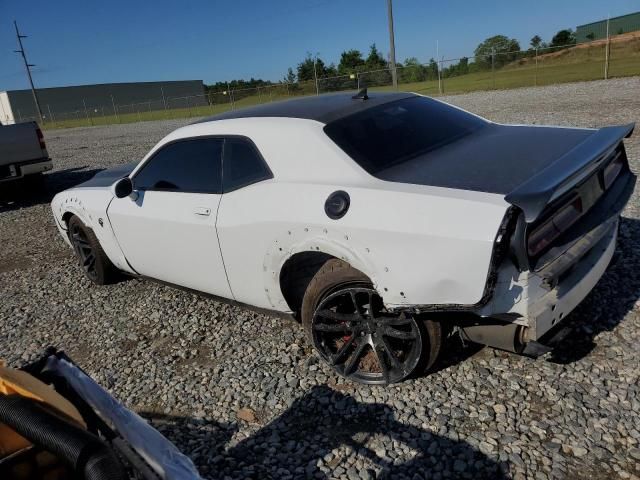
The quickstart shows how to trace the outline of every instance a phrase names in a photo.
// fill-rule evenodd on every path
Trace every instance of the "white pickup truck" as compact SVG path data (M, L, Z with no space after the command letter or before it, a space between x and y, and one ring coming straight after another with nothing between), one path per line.
M43 135L41 130L36 122L26 122L13 125L0 125L0 183L2 183L27 177L34 179L39 177L42 173L52 169L52 162L49 157Z

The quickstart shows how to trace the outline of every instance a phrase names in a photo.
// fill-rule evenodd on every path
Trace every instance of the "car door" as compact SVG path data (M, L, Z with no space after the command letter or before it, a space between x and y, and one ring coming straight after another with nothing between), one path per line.
M222 155L224 141L219 138L198 137L172 142L160 148L132 177L134 194L124 198L114 198L108 208L108 216L118 242L128 262L139 274L185 287L227 298L233 298L226 275L216 231L216 218L222 191Z

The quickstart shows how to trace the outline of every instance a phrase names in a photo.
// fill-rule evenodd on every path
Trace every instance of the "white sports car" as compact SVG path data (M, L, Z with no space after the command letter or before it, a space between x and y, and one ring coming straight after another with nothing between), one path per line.
M630 135L634 125L590 129L500 125L436 100L410 93L361 93L355 95L340 93L267 104L228 112L179 129L162 139L140 162L100 173L91 180L56 195L51 205L60 233L74 249L87 276L97 284L108 283L118 273L146 277L243 304L297 315L320 356L342 375L358 382L383 384L397 382L432 366L441 349L443 333L453 327L471 341L533 356L545 350L540 338L552 330L589 292L603 274L614 253L620 213L633 191L635 179L629 168L622 139Z

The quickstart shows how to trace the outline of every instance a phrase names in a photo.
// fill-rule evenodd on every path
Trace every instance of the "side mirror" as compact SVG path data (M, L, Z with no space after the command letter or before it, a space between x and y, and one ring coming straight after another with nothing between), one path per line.
M113 187L113 192L117 198L124 198L132 194L133 190L133 183L129 177L124 177L116 182Z

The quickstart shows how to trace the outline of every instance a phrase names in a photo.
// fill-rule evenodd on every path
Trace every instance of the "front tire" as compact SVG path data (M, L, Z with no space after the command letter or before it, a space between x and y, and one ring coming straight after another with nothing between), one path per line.
M374 289L368 277L341 260L331 259L325 263L312 279L304 295L301 315L307 337L318 353L338 374L359 383L384 385L399 382L414 374L428 370L435 363L441 348L441 329L439 323L404 312L390 312L384 306L382 299Z
M78 217L74 215L70 219L68 223L68 235L79 263L86 277L95 284L100 285L105 285L114 282L118 276L118 271L106 255L92 229L86 226Z

